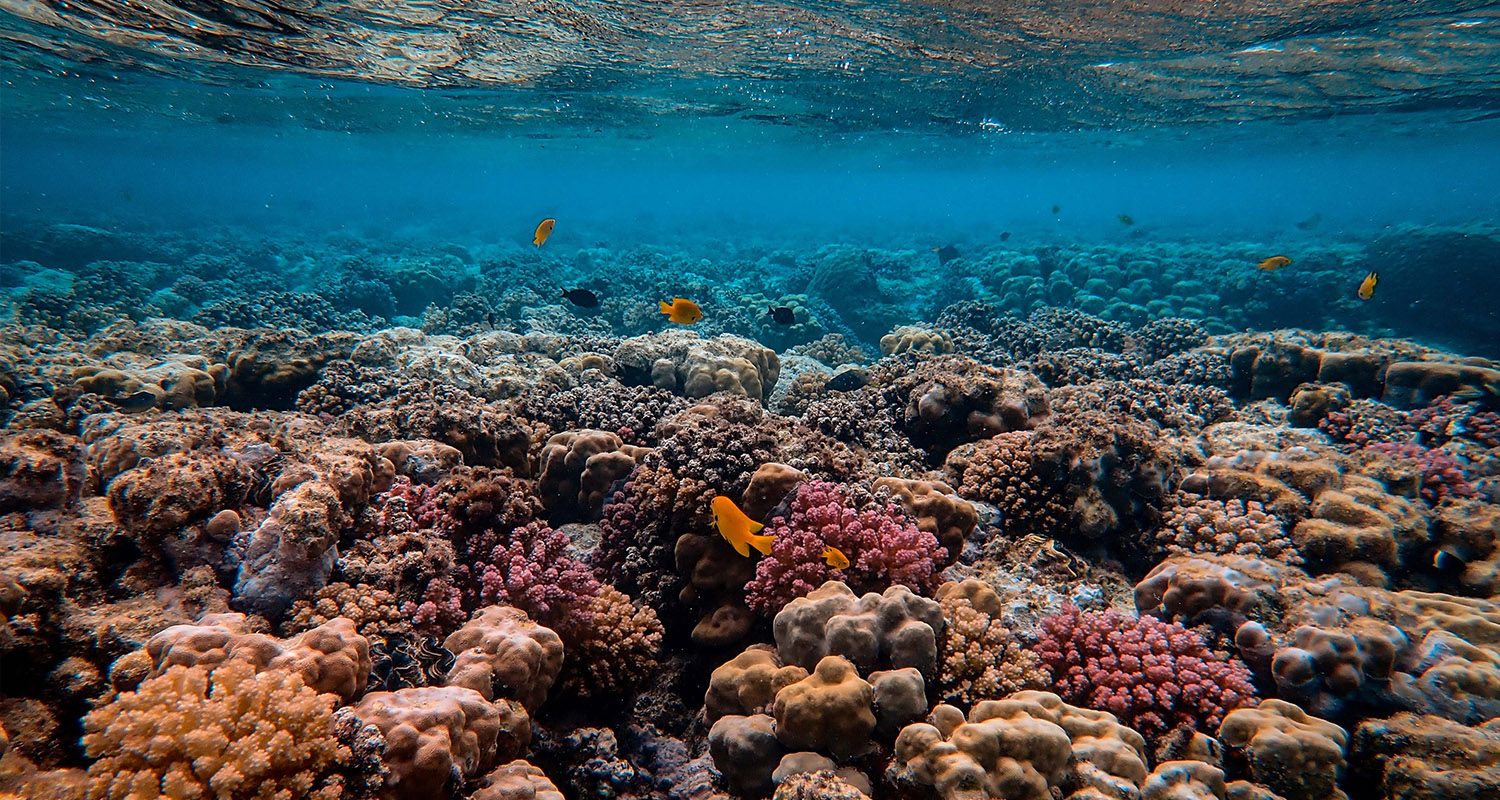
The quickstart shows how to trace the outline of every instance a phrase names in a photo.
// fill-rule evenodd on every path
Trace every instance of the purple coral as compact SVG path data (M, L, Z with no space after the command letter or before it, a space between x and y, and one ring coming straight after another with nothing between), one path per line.
M1083 612L1068 604L1060 612L1041 619L1039 626L1041 637L1035 650L1052 674L1056 690L1065 700L1114 713L1122 722L1150 738L1183 724L1202 730L1216 730L1227 712L1254 703L1256 695L1248 668L1235 657L1221 657L1209 650L1201 636L1179 624L1165 622L1154 617L1129 617L1115 610L1099 613Z
M902 583L918 593L930 593L935 588L945 553L933 535L919 529L897 504L873 504L858 508L851 504L843 487L829 482L813 481L800 485L791 498L788 511L764 531L775 538L770 553L757 564L756 576L746 587L748 605L770 615L794 599L807 595L827 580L842 580L858 591L876 591ZM825 545L835 547L850 560L849 568L841 570L828 565L823 556Z

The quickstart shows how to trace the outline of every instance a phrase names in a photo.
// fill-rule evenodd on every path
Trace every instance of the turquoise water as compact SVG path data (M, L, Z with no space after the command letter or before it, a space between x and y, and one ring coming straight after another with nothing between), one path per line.
M158 789L161 765L143 765L146 738L114 731L180 707L161 676L171 664L211 666L182 624L209 640L291 643L339 614L354 619L317 691L339 697L296 736L332 735L359 757L307 768L342 797L479 797L481 775L524 755L574 798L765 798L782 751L815 751L875 797L951 797L918 786L884 717L865 752L742 732L771 705L715 711L709 676L746 646L777 639L789 601L832 575L861 593L910 584L929 619L958 620L939 583L977 577L999 596L984 657L1077 706L1112 710L1147 737L1138 758L1158 773L1190 750L1219 773L1295 796L1236 745L1222 763L1185 745L1191 731L1222 738L1222 712L1274 696L1360 734L1325 771L1354 800L1399 797L1405 725L1423 726L1433 785L1500 789L1500 695L1500 592L1500 6L1482 2L1167 0L661 2L0 0L0 612L0 793L55 786L57 797L103 797L113 770ZM571 660L492 684L477 708L514 714L525 697L536 740L414 778L385 746L388 692L440 687L465 649L451 640L497 603L554 628ZM1183 624L1181 656L1216 663L1225 709L1178 696L1146 710L1084 690L1015 651L1054 652L1072 624L1138 629ZM924 663L913 726L941 701L972 708L981 690ZM1177 574L1255 597L1198 613L1159 596ZM775 540L740 552L708 503L729 497ZM847 506L848 524L807 524L812 502ZM876 571L887 551L918 554L907 579ZM702 320L671 322L658 302L693 300ZM623 591L600 634L602 583ZM926 624L940 664L956 642ZM1052 794L1081 783L1077 752ZM807 587L774 572L799 557ZM724 739L762 744L724 756Z

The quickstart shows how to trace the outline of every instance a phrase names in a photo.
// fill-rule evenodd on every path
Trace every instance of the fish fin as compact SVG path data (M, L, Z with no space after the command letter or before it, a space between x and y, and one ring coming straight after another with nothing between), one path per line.
M659 309L661 313L670 314L673 312L673 306L665 301L659 301Z
M741 557L749 557L749 547L747 543L744 539L726 537L725 538L729 540L732 545Z
M774 541L774 537L770 535L752 535L748 537L748 542L764 555L769 555L771 551Z
M765 525L753 520L749 520L747 516L749 528L749 534L757 534L764 529Z

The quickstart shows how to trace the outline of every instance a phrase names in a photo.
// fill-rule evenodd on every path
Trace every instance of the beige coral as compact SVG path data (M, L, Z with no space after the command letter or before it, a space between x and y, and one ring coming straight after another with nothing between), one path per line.
M1051 693L1024 690L1004 699L979 702L966 718L958 708L940 704L926 722L906 726L896 741L894 759L889 774L900 785L930 786L945 800L976 800L998 796L1013 800L1049 800L1065 786L1085 787L1073 797L1120 798L1136 796L1147 775L1144 739L1108 713L1073 707Z
M447 685L472 688L491 701L498 696L514 699L533 712L539 707L556 679L564 659L563 644L555 632L534 622L521 610L502 606L490 606L476 612L468 623L445 639L443 646L455 656L455 662L448 674Z
M1345 749L1348 739L1344 730L1337 725L1309 715L1297 705L1274 699L1266 699L1256 708L1237 709L1226 717L1219 731L1219 740L1235 754L1242 758L1253 780L1266 786L1289 800L1343 800L1346 795L1336 786L1345 766Z
M808 677L784 688L775 696L774 709L777 738L790 749L826 751L841 759L865 753L872 745L870 737L877 723L872 708L875 693L871 684L860 678L853 664L842 656L827 656L820 661Z
M479 787L472 795L472 800L564 800L564 796L544 773L524 759L518 759L495 768L481 779Z
M367 639L355 632L353 622L346 618L338 618L286 640L248 631L248 621L242 613L207 614L197 624L172 626L151 637L144 648L152 661L152 675L160 675L175 666L198 666L213 669L226 662L244 662L257 671L283 670L298 673L307 685L317 691L333 693L348 703L364 691L372 663Z
M705 711L708 721L712 723L729 714L748 715L766 712L780 690L807 677L808 671L797 665L783 665L774 648L767 645L754 645L713 671L705 697Z
M968 707L984 699L998 697L1022 690L1044 688L1051 681L1039 657L1012 634L1002 620L1003 602L987 584L974 578L960 582L948 582L938 588L937 595L946 622L941 643L938 682L944 701Z
M891 586L879 595L873 592L858 597L842 582L828 581L813 592L786 605L774 618L773 629L779 654L785 662L811 669L825 656L832 654L844 656L863 669L915 667L925 676L936 676L937 642L944 626L942 611L937 602L916 595L904 586Z
M465 687L404 688L394 692L371 692L352 708L361 721L378 727L387 740L384 759L390 771L384 793L393 800L428 800L445 794L453 772L471 779L492 768L499 761L509 761L518 757L530 743L531 732L529 716L520 705L505 699L492 703L473 690Z
M324 798L334 800L343 796L343 781L334 771L350 756L333 733L333 698L306 687L297 673L275 670L257 673L250 664L230 663L216 669L176 666L86 716L83 744L95 761L89 771L88 798L119 800L142 800L164 796L183 798Z
M977 525L978 517L973 505L960 497L952 486L941 481L911 480L887 476L876 479L871 486L874 491L889 490L916 522L918 528L933 534L948 552L949 562L956 561L966 541Z
M883 356L889 356L909 353L950 354L954 352L954 345L951 337L945 332L917 326L898 326L880 339L879 344Z
M537 492L547 510L556 517L564 519L590 519L598 517L613 482L628 476L638 462L651 449L626 444L614 433L596 430L581 430L559 433L551 436L541 450Z
M569 690L585 696L601 696L627 691L648 679L656 668L664 629L654 610L648 606L634 607L629 597L610 586L604 584L590 599L585 610L590 623L568 635L569 647L563 671L562 683Z

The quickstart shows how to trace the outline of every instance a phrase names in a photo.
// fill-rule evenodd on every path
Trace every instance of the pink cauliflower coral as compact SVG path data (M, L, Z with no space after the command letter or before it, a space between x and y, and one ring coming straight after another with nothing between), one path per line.
M1041 636L1035 650L1052 674L1056 692L1069 702L1111 712L1149 738L1185 724L1201 730L1215 731L1228 711L1254 703L1256 694L1248 668L1235 657L1223 658L1209 650L1201 636L1177 623L1168 623L1154 617L1129 617L1115 610L1088 614L1069 604L1058 613L1044 618L1038 623Z
M1420 495L1431 504L1437 505L1446 497L1470 498L1478 496L1478 491L1465 475L1462 464L1449 453L1441 449L1431 449L1415 444L1378 443L1367 446L1367 450L1378 452L1394 458L1410 460L1416 462L1423 472L1423 484Z
M869 505L859 509L851 505L843 488L830 482L814 481L799 485L790 502L788 511L763 532L774 536L771 552L756 565L756 576L746 587L748 605L762 613L773 614L793 599L807 595L828 580L842 580L858 592L879 591L891 585L903 584L920 594L930 594L936 585L946 552L931 533L920 530L898 505L893 503ZM851 561L848 569L836 569L825 562L824 545L835 547Z

